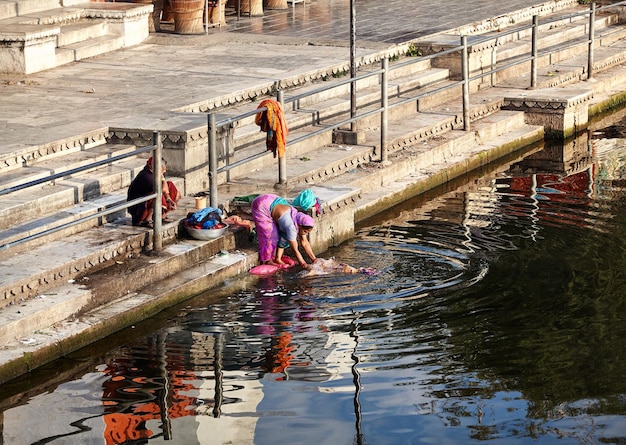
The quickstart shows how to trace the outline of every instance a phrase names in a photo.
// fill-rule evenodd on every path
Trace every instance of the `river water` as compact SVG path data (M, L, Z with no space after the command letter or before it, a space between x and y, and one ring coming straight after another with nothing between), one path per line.
M606 138L618 134L620 126L581 137L562 146L529 148L525 155L405 203L360 226L354 239L320 255L358 267L376 268L375 274L334 274L303 278L292 272L269 277L242 276L147 321L0 388L0 444L56 444L340 444L626 444L626 163L626 140Z

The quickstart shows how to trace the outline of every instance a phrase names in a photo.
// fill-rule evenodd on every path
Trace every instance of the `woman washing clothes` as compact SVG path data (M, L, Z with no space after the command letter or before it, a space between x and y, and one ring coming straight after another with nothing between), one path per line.
M251 206L252 214L255 224L259 247L259 256L262 264L280 265L285 264L282 259L285 248L291 247L297 260L301 267L306 268L307 264L299 250L300 245L313 263L316 259L308 240L308 235L314 227L314 221L312 217L299 211L294 207L288 204L287 200L274 194L265 194L257 197L253 200Z
M128 190L127 197L127 201L147 196L154 193L154 185L153 158L150 157L143 169L131 183ZM165 175L167 167L167 162L163 158L161 163L162 197L162 211L163 223L173 222L172 218L167 218L166 215L170 210L175 210L180 199L180 195L176 187L172 182L165 179ZM153 200L149 200L130 207L128 210L132 217L132 226L153 227L153 217L154 211Z

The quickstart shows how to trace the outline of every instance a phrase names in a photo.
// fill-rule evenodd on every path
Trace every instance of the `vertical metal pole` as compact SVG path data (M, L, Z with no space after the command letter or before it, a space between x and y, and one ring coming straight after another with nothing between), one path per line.
M497 80L497 74L495 70L497 66L497 54L498 44L498 40L497 37L494 43L494 47L491 53L491 74L490 78L491 84L490 86L492 87L496 86Z
M209 168L208 177L209 175L209 205L212 207L217 208L218 195L217 190L217 140L216 117L214 113L208 113L208 146Z
M287 183L287 169L286 156L281 156L283 157L279 157L278 164L278 184L282 185ZM284 111L284 91L278 88L277 93L277 100L280 104L281 107Z
M531 65L531 83L530 88L537 88L537 71L538 59L537 61L538 53L538 16L534 15L532 19L532 37L531 50L532 54Z
M462 100L463 104L463 123L465 131L470 131L469 103L469 70L468 53L467 36L462 36L462 66L463 88L463 96Z
M162 184L163 180L162 169L162 144L160 134L160 132L156 131L153 134L153 145L155 145L156 149L153 153L153 172L154 190L156 194L153 205L153 249L157 252L161 251L163 246L162 219Z
M588 56L587 79L591 79L593 76L594 52L595 35L595 19L596 3L592 2L590 6L591 10L589 20L589 37Z
M350 75L352 79L356 76L356 51L355 47L356 37L356 17L355 0L350 0L350 8L351 12L350 17ZM351 99L350 117L353 118L356 116L356 84L353 80L350 85ZM355 132L357 130L355 120L351 124L351 131Z
M205 34L208 34L209 23L208 4L209 0L205 0Z
M388 68L389 62L387 57L383 57L382 61L381 90L381 105L382 109L381 116L381 138L380 142L381 152L381 162L387 162L388 160L387 142L388 134Z

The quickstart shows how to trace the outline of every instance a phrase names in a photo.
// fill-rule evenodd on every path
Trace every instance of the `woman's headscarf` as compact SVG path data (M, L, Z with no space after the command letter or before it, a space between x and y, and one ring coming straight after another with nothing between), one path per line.
M304 211L306 211L314 205L316 204L316 198L313 192L309 188L301 191L297 197L293 201L293 205L300 208Z
M150 157L147 161L146 166L151 172L153 169L153 157ZM166 166L167 165L167 161L163 158L161 160L162 166Z
M314 227L315 223L313 218L309 215L305 214L301 212L297 212L294 218L294 222L295 222L297 226L312 227Z

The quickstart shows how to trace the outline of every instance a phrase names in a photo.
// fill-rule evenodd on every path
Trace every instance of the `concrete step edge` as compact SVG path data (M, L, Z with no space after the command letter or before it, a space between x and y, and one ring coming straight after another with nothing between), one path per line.
M110 223L122 224L126 223L130 224L126 210L120 210L102 217L87 220L80 223L74 223L81 219L125 203L127 199L127 189L123 188L94 197L79 203L21 221L10 227L0 230L0 261L6 261L27 251L31 251L46 244ZM184 179L171 177L167 178L175 183L180 190L184 190ZM45 232L53 229L55 231L39 236ZM33 238L23 240L28 237Z
M90 21L83 20L72 24L63 26L60 28L60 33L57 37L57 47L66 47L72 44L102 36L107 34L108 32L107 24L103 21L89 20Z
M74 54L74 59L77 61L103 54L107 52L116 50L124 47L124 36L108 33L106 34L86 40L59 47L61 49L72 50Z
M11 260L0 263L2 274L0 281L0 299L1 307L13 305L32 298L79 276L96 271L109 266L116 261L139 255L146 250L152 248L152 229L131 226L129 218L120 220L67 236L62 240L53 241L13 256ZM174 222L163 225L162 234L164 243L170 243L182 236L180 223L192 206L182 206L176 215L172 215Z
M393 174L382 168L374 178L370 175L368 182L378 184L376 190L362 191L360 199L356 202L355 217L355 223L361 222L392 206L400 203L411 197L435 187L441 185L457 176L468 173L477 168L492 162L498 158L537 141L543 139L543 128L535 126L526 126L499 137L488 146L479 144L474 146L471 152L461 153L447 153L439 163L428 162L429 168L425 169L418 158L404 165ZM444 144L437 149L442 154L448 151L449 147Z
M143 168L144 162L130 161L117 163L110 167L104 166L97 169L63 178L57 180L52 183L48 182L32 188L16 191L0 197L0 229L6 229L18 223L35 219L42 215L46 215L67 209L91 199L123 189L129 186L132 179Z
M73 136L54 141L48 143L18 148L9 153L0 155L0 175L8 171L19 168L35 160L43 158L51 158L57 156L61 156L65 153L87 148L105 143L108 135L108 128L97 125L89 124L88 127L94 127L83 131L79 131ZM77 127L77 123L72 123L71 126Z
M132 145L114 144L106 144L103 139L97 144L80 149L68 150L61 156L32 158L23 162L22 166L6 172L0 177L0 189L6 189L18 186L25 183L45 178L52 174L60 174L81 167L88 165L94 162L101 161L136 150L136 146ZM142 158L147 158L149 154L137 155ZM89 170L85 170L81 174L89 174ZM133 159L133 156L125 159L128 160ZM95 166L92 170L96 170Z
M61 2L58 0L21 0L16 2L17 10L17 15L22 15L34 12L42 11L46 10L55 9L61 6Z

